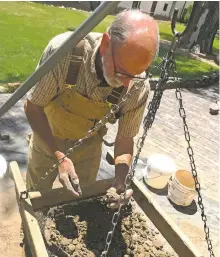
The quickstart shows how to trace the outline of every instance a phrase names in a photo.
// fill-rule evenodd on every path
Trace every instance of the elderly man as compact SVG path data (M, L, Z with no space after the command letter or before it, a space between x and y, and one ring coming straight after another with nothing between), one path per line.
M157 23L149 16L137 10L128 10L117 15L115 20L104 34L90 33L46 75L29 91L25 105L25 111L33 133L30 137L27 179L27 186L40 190L51 188L57 175L65 188L77 196L82 193L78 183L95 181L100 163L102 139L106 132L106 127L100 130L78 147L74 148L73 153L60 164L57 170L39 182L38 188L34 187L38 179L46 173L65 153L76 141L84 136L88 130L92 129L98 120L102 119L109 111L112 104L118 103L125 93L131 90L135 83L142 83L142 88L134 93L121 107L119 111L109 122L114 123L118 119L119 123L114 152L115 178L113 185L107 194L118 194L123 191L125 178L128 172L133 153L133 139L138 133L149 92L149 84L146 78L145 72L152 62L157 52L159 36ZM57 36L50 41L43 54L39 64L43 63L73 32L67 32ZM132 190L128 190L127 197L132 196ZM117 201L113 199L110 205L114 206Z

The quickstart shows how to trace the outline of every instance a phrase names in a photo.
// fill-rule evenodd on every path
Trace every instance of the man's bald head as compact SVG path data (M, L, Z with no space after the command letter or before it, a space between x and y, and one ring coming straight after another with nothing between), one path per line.
M104 62L105 73L112 77L115 72L120 73L125 73L131 76L137 75L148 69L158 52L159 46L159 33L158 26L155 20L149 15L145 14L138 10L127 10L117 15L115 20L108 29L107 33L104 33L100 47L100 52L103 58ZM129 80L122 80L122 83L127 85L129 84ZM110 59L108 56L113 60L113 66Z
M151 54L153 58L157 55L159 47L159 32L157 22L149 15L145 14L138 10L126 10L117 15L115 21L111 25L108 30L111 40L114 44L119 46L123 44L136 43L133 45L142 46L142 50L147 50L149 54Z

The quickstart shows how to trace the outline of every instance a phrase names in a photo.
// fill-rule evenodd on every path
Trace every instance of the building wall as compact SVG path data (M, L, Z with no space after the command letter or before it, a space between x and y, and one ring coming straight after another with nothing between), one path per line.
M150 12L152 5L153 1L141 1L140 8L141 10L147 13L151 13Z
M156 16L162 16L168 19L169 17L170 12L173 2L174 1L160 1L159 3L158 1L154 14ZM166 3L167 5L167 7L165 11L163 10Z
M131 9L133 1L121 1L118 6L118 8L120 8Z
M179 10L177 18L180 19L182 12L183 8L187 8L189 5L193 4L193 1L158 1L154 13L155 18L161 18L170 19L172 16L174 9L174 8L178 8ZM143 11L147 13L150 13L153 1L141 1L140 8ZM123 1L118 5L119 9L131 9L133 1ZM163 10L166 3L167 5L166 11ZM185 3L185 7L184 5Z

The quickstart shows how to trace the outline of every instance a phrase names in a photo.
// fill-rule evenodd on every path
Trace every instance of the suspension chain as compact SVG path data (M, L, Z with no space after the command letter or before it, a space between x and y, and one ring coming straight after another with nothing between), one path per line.
M157 85L152 99L148 106L148 112L145 118L144 119L144 130L143 134L138 140L136 145L137 149L137 153L136 154L133 158L131 167L125 179L125 188L123 193L121 193L119 202L119 206L118 211L115 212L112 219L111 229L108 233L107 235L106 242L104 250L101 255L101 257L106 257L108 253L109 249L115 229L116 226L119 219L120 213L122 208L124 204L123 199L125 199L126 193L127 190L131 183L135 173L135 169L143 146L144 146L144 142L147 135L148 130L152 125L154 121L156 113L160 105L160 103L163 93L164 82L168 80L169 74L171 70L173 57L172 51L171 51L167 53L167 54L163 59L163 60L160 66L161 66L161 71L160 78Z
M190 143L190 134L189 129L186 122L186 112L183 106L182 96L181 91L179 85L178 72L177 74L176 66L175 57L173 63L174 80L177 86L175 92L176 98L179 102L179 114L181 118L182 118L184 131L185 139L188 145L187 148L187 152L189 157L192 174L195 182L195 190L197 191L198 195L198 204L201 210L201 216L204 223L204 227L205 237L208 247L208 250L210 254L210 257L215 257L213 250L212 243L210 237L209 228L207 225L207 217L205 214L204 207L201 194L201 187L198 179L195 162L194 157L194 153L192 147Z

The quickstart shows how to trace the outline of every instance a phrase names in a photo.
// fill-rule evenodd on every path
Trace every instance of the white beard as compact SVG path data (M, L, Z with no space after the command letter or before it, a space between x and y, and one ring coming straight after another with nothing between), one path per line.
M111 77L106 75L106 70L105 59L103 56L101 59L102 61L103 75L105 79L109 86L114 87L112 88L117 88L122 86L123 84L119 79L114 77L115 76L111 76Z

